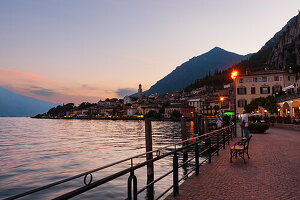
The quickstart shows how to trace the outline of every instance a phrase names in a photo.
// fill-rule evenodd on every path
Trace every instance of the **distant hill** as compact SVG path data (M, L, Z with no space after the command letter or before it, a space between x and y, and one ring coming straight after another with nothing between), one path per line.
M161 94L180 90L184 88L188 85L194 82L194 81L203 77L211 72L212 74L216 69L223 70L235 64L240 62L241 60L246 59L251 55L249 54L245 56L241 55L231 52L225 50L218 47L216 47L205 53L193 58L179 66L169 74L152 86L149 90L145 91L145 93L153 94L154 93L159 93Z
M28 97L23 95L17 94L4 88L0 87L0 117L13 117L30 116L46 112L51 108L55 106L57 105L55 104L35 99L35 98Z

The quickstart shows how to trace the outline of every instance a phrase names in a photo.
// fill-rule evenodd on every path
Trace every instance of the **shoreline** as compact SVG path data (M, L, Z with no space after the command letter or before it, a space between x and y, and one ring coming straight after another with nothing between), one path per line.
M55 118L49 117L37 117L33 116L29 118L40 119L56 119L73 120L75 119L80 120L125 120L123 121L130 120L135 120L139 121L141 120L145 120L145 118L133 118L121 117L115 118L105 117L101 118L91 117L59 117ZM178 122L182 119L164 119L166 118L161 119L157 119L151 118L152 121L171 121ZM192 119L185 119L188 121L192 121Z

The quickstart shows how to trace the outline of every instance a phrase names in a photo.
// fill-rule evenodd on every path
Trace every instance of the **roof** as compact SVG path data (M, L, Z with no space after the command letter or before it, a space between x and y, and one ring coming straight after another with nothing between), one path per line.
M243 76L250 76L263 75L278 74L292 74L285 71L277 70L262 70L264 71L250 72L243 74L239 75L242 77Z
M192 106L186 105L182 105L176 104L178 105L172 105L165 107L168 108L195 108Z

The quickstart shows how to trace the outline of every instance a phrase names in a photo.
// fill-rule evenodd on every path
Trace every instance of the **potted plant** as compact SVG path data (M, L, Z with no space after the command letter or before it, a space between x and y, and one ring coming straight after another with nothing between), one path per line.
M268 128L269 130L269 124L267 123L249 123L248 128L248 129L250 132L251 133L265 133Z

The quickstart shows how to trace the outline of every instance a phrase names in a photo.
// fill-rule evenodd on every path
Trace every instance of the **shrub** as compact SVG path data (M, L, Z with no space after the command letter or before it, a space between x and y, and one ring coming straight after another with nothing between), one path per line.
M284 123L289 124L291 124L292 123L291 118L290 116L285 116L287 117L283 117L283 119Z
M269 130L269 124L267 123L249 123L248 130L253 133L255 132L260 133L264 133L268 128Z
M276 118L273 116L271 116L270 119L270 123L276 123Z

